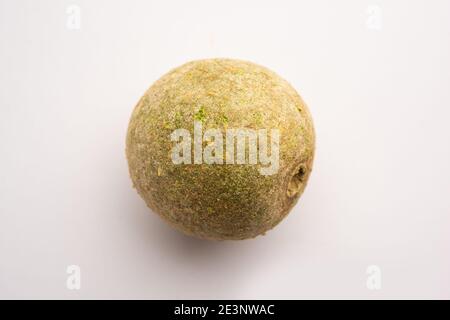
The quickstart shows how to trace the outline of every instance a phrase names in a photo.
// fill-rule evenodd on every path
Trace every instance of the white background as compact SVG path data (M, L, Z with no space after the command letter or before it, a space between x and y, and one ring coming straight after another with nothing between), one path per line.
M34 1L0 0L0 298L186 298L450 298L450 1L393 1L131 1ZM240 58L262 64L288 80L309 104L316 126L317 150L314 169L308 186L298 205L278 227L257 239L238 242L210 242L191 239L176 232L148 210L131 185L124 151L126 130L132 109L145 90L165 72L189 60L212 57ZM66 289L66 267L73 264L81 266L81 290ZM368 290L366 268L373 264L381 269L381 290ZM72 4L80 7L81 29L74 29L66 9Z

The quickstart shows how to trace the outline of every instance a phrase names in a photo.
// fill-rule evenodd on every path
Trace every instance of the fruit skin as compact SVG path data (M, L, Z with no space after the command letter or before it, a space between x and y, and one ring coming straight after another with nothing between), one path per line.
M273 228L286 216L298 200L305 187L312 169L315 146L315 136L312 120L307 106L290 84L266 68L249 62L229 59L209 59L189 62L171 71L155 82L139 101L132 114L127 133L126 150L130 175L135 188L150 208L180 231L202 239L233 240L252 238ZM203 132L209 128L218 128L225 134L226 128L278 129L280 133L279 154L279 170L273 175L261 175L258 170L260 164L173 164L171 156L174 143L170 139L170 135L176 128L186 128L193 135L193 120L203 121Z

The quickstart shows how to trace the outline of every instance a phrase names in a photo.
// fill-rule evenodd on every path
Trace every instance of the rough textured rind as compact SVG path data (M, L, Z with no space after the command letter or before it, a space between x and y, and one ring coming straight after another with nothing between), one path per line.
M126 150L131 178L135 187L148 206L176 228L187 234L206 239L246 239L262 234L276 225L285 217L298 200L305 187L312 168L315 140L312 120L307 107L295 90L286 81L267 69L249 62L227 59L212 59L189 62L171 71L154 83L139 101L133 112L127 133ZM193 120L202 121L204 131L210 128L221 129L224 135L227 128L278 129L280 133L279 156L279 169L276 174L265 176L258 171L260 165L212 164L173 164L171 156L173 145L169 135L177 128L187 128L193 137Z

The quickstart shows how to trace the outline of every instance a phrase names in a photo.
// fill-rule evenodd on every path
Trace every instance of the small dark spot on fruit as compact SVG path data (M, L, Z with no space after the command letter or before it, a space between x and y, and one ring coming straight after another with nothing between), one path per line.
M302 165L298 170L292 177L288 185L287 191L287 195L288 197L292 197L296 195L301 190L303 183L305 173L305 169Z

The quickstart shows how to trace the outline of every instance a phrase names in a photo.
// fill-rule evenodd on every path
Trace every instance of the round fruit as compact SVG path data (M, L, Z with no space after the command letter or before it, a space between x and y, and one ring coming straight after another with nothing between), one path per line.
M246 239L262 234L276 225L288 214L303 192L312 168L315 144L313 124L308 108L296 91L283 79L265 68L249 62L227 59L211 59L189 62L171 71L154 83L139 101L133 112L127 133L126 150L130 173L134 186L150 208L179 230L187 234L206 239Z

